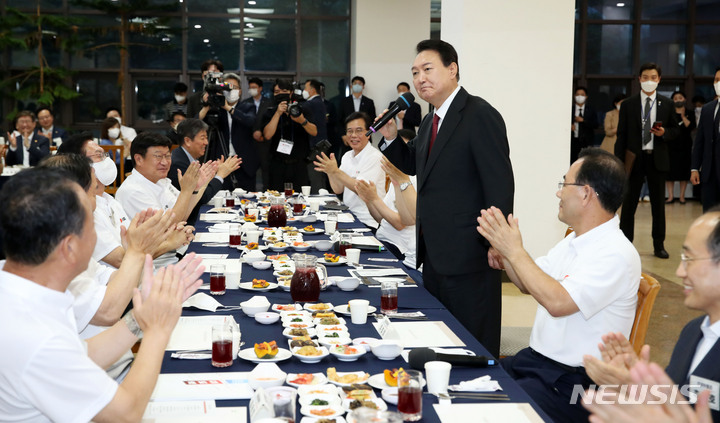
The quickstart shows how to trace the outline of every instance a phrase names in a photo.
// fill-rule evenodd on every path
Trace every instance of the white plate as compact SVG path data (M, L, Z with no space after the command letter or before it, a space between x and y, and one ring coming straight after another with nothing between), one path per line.
M380 398L373 398L366 400L368 401L372 401L377 406L379 411L384 411L388 409L388 407L384 400ZM344 409L348 412L350 412L351 411L349 405L354 400L350 399L345 399L342 404Z
M300 307L295 310L286 310L280 311L282 319L286 319L291 317L295 317L312 318L311 314L307 311L302 309L302 307L300 304L296 304L296 307Z
M249 361L256 363L277 362L286 360L292 357L292 353L288 350L283 348L279 348L277 353L275 357L259 359L255 353L254 348L248 348L242 350L238 353L238 357L243 359Z
M304 416L300 421L299 423L316 423L322 419L324 418L319 418ZM341 416L336 416L335 418L334 416L335 423L347 423L347 421Z
M344 354L337 351L337 347L330 347L330 353L334 356L340 361L347 362L357 361L360 357L366 353L366 350L362 347L356 347L352 346L359 352L352 354Z
M348 304L342 304L344 305L339 305L334 307L333 310L337 313L345 315L350 315L350 313L348 310ZM376 307L370 305L369 307L368 305L368 314L371 314L376 312L377 311Z
M304 308L307 310L312 312L315 311L327 312L332 310L334 306L330 303L305 303ZM318 304L323 304L328 307L322 309L316 308L312 308L315 306L320 305Z
M301 362L309 364L313 364L319 362L329 355L329 352L326 347L320 347L316 348L321 351L321 355L315 356L307 356L296 353L302 347L298 347L292 350L292 355L298 358Z
M335 317L338 321L337 325L345 325L346 323L345 319L341 317ZM320 322L323 319L321 318L314 318L313 321L316 325L321 325Z
M316 325L316 329L320 337L324 333L331 333L336 332L340 333L347 332L349 331L347 326L343 324L339 324L335 325Z
M290 332L293 328L285 328L282 333L285 337L290 338L291 338L298 335L291 335ZM314 328L308 328L310 329L306 329L309 337L316 337L316 332Z
M285 329L286 328L309 329L314 327L316 325L310 321L305 320L307 321L296 322L284 321L282 325Z
M261 245L259 244L257 248L252 250L247 249L246 245L234 247L241 251L245 253L252 251L258 251L256 250L263 251L264 251L268 249L269 248L265 245Z
M324 230L316 227L314 231L305 231L303 226L303 228L300 228L298 232L299 232L306 235L313 235L320 234L324 233Z
M348 345L353 341L348 337L331 338L327 337L321 337L316 340L322 345L331 348L337 345Z
M289 338L288 341L288 345L291 352L294 347L292 345L292 338ZM317 339L311 339L311 340L314 344L315 347L319 347L320 345Z
M251 291L265 292L268 291L275 289L278 287L278 283L269 283L268 287L262 288L253 288L252 286L253 282L242 282L238 284L239 288Z
M384 377L384 373L379 373L374 375L373 375L368 379L367 383L374 388L382 390L388 388L393 388L385 382ZM424 387L426 384L424 377L421 382L421 386Z
M288 277L286 276L292 277L294 273L294 270L290 268L283 268L280 270L275 270L273 273L273 275L277 277L281 277L283 276ZM285 271L289 271L292 272L288 275L282 274L279 272L283 272Z
M305 386L322 385L327 383L327 378L323 373L320 372L316 373L312 373L313 377L312 382L308 384L302 384L290 382L299 376L295 373L287 374L286 383L289 385L295 387ZM337 398L337 393L333 395Z
M346 257L341 256L337 262L331 262L324 259L324 257L323 256L322 260L318 260L318 263L322 264L326 266L338 266L347 264L347 260Z
M277 252L282 252L288 249L289 247L290 246L286 245L282 247L277 247L271 244L269 247L272 251Z
M342 400L338 395L320 394L316 394L312 395L305 395L300 397L298 401L301 407L314 406L319 406L317 405L310 404L316 399L323 400L329 403L326 405L329 406L342 405Z
M333 381L328 378L328 381L331 383L341 387L350 386L353 384L360 384L365 383L368 379L357 380L352 383L343 383L335 381ZM338 377L341 377L345 375L352 374L356 374L361 377L365 376L367 373L363 371L357 371L355 372L337 372Z
M300 411L304 416L320 418L333 418L341 415L345 413L345 411L342 406L308 406L306 407L302 407ZM311 413L312 410L323 410L326 409L331 409L335 412L332 414L320 416Z
M273 304L272 306L272 310L277 311L282 313L284 311L302 310L302 306L299 304ZM292 306L292 310L290 307L285 308L281 308L281 306Z
M339 389L336 385L330 384L326 382L325 384L316 386L312 385L303 385L298 387L298 395L302 397L309 395L318 394L339 395Z
M307 251L310 247L309 243L308 245L304 246L296 246L292 245L292 249L293 247L296 251L301 252Z
M395 405L397 405L398 401L398 388L396 387L390 387L382 389L381 394L381 395L385 402Z

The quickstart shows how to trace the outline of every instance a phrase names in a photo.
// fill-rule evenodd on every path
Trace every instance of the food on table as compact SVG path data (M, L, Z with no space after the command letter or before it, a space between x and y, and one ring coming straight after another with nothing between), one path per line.
M310 403L311 406L325 406L329 405L329 402L327 400L319 399L313 399Z
M269 236L264 239L268 242L272 242L273 243L278 241L278 238L275 236Z
M292 319L291 322L303 322L303 318L300 317L296 317Z
M252 214L254 215L245 215L243 218L244 221L249 222L255 222L257 219L257 215Z
M294 328L307 328L309 325L305 323L291 323L289 326L289 327Z
M325 328L322 330L329 331L341 331L345 330L341 327L337 326L334 326L330 328Z
M403 370L403 368L399 368L401 369L385 369L383 373L384 373L384 379L387 384L392 387L397 387L397 383L398 383L397 379L399 372Z
M284 242L275 242L275 243L271 245L276 248L284 248L288 246L288 244Z
M295 351L295 354L306 356L318 356L322 355L322 351L317 348L318 347L307 345L309 346L304 346Z
M319 318L335 318L336 316L334 312L314 312L314 316L312 317Z
M338 375L335 368L333 367L327 369L327 376L330 381L334 381L339 383L348 384L353 384L359 382L363 382L369 378L369 374L365 373L361 375L357 373L348 373L341 376Z
M256 289L260 289L265 288L269 286L269 282L263 279L253 279L252 284L252 288Z
M249 250L254 250L258 248L258 243L254 242L250 242L252 243L248 243L246 247Z
M363 400L373 398L373 391L371 387L367 385L360 385L354 384L348 387L343 387L343 390L348 398L352 399Z
M275 341L268 342L256 343L254 347L254 351L257 357L261 359L266 359L275 357L279 351Z
M335 317L322 317L321 316L319 325L336 325L340 324L340 320Z
M326 262L331 262L335 263L339 261L340 256L338 255L333 254L329 253L325 253L324 256L324 258Z
M310 410L310 414L316 415L319 416L329 416L334 414L337 412L333 409L331 408L327 408L325 409L315 410L317 409Z
M354 400L350 402L349 406L350 410L354 410L357 408L362 407L366 407L377 410L378 408L377 404L370 400L364 400L354 399Z
M336 419L319 419L315 422L318 423L336 423Z
M289 383L292 383L300 385L306 385L311 384L314 378L314 374L302 373L297 375L298 376L294 379L289 381ZM328 405L326 404L319 404L322 405Z
M311 225L309 225L303 228L303 230L307 232L314 232L315 230L315 228Z
M291 329L288 333L292 336L308 336L308 332L307 329L303 329L305 328L301 329Z
M266 193L267 195L276 196L280 196L280 192L276 190L267 190Z
M327 338L339 338L340 336L341 335L337 332L330 332L332 333L328 333L324 334L324 337Z
M342 354L352 355L356 354L360 351L356 348L348 345L339 345L335 347L335 352Z
M324 303L320 303L318 304L313 304L306 307L310 309L311 310L316 310L320 311L322 310L326 310L330 309L330 306Z
M302 241L295 241L293 244L294 247L308 247L311 245L307 243Z
M294 229L293 230L289 230L285 232L286 236L289 237L294 237L298 235L298 231Z
M284 261L289 260L289 256L286 254L279 254L275 255L271 255L267 257L269 259L267 260L276 261Z
M309 339L305 340L299 340L293 339L291 342L291 348L307 346L317 346L317 344L313 341Z
M291 276L295 273L294 272L288 269L286 269L278 272L277 271L278 275L285 276Z
M279 228L284 231L295 231L295 228L291 226L286 226Z
M296 308L294 304L288 304L286 305L277 305L276 308L277 310L282 311L286 311L295 310ZM303 314L299 314L297 315L301 315Z

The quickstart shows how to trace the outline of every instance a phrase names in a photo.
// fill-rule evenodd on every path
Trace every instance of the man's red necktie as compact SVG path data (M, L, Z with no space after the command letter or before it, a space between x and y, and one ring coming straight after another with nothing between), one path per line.
M429 155L434 143L437 136L438 131L438 127L440 119L439 115L435 114L434 115L432 129L432 133L431 137L428 151L428 155Z

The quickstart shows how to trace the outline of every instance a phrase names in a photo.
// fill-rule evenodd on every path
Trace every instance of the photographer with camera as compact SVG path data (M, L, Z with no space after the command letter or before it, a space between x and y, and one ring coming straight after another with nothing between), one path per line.
M186 115L192 118L197 118L201 108L202 108L203 97L205 93L204 86L203 90L194 93L188 97L187 103L188 103ZM224 67L221 61L210 59L205 61L201 65L201 78L204 82L208 73L220 73L224 72Z
M296 188L309 183L306 159L310 151L309 141L311 136L317 136L317 126L309 120L312 116L299 104L299 98L293 94L293 83L287 80L278 79L274 88L275 96L275 104L266 111L263 117L263 136L270 144L271 157L270 162L270 168L269 189L283 191L285 182L292 182Z
M255 121L254 105L239 102L241 92L239 76L233 73L226 73L221 77L216 73L209 73L206 77L204 98L205 102L199 113L199 118L208 124L209 145L205 153L205 160L216 160L222 157L230 158L237 155L242 158L243 165L241 169L234 172L223 183L223 189L233 190L235 188L241 188L250 191L256 191L256 173L260 166L260 161L256 145L252 135L253 126Z

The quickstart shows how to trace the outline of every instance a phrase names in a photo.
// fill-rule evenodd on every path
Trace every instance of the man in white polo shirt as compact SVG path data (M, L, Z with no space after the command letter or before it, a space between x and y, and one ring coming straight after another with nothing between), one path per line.
M492 268L504 268L512 281L523 292L532 295L539 303L529 345L515 356L502 360L503 367L554 421L587 421L588 413L579 403L571 405L570 400L575 386L580 385L587 389L592 382L583 367L583 356L594 351L599 356L596 346L607 331L620 332L629 337L634 320L641 269L639 254L619 229L619 219L615 213L622 203L626 180L623 164L610 153L598 148L587 148L582 151L558 186L557 196L560 200L558 219L575 230L543 256L534 261L523 247L517 219L511 213L506 220L501 211L495 207L481 211L477 231L492 244L487 259Z
M355 185L358 180L374 183L378 196L382 198L385 194L385 174L380 165L382 153L369 143L369 137L365 135L371 123L369 116L363 112L353 112L346 120L346 132L351 150L344 154L339 169L333 153L328 157L323 153L314 160L316 170L327 174L334 194L343 194L343 201L362 223L372 228L378 228L378 224L370 213L364 201L357 195Z

